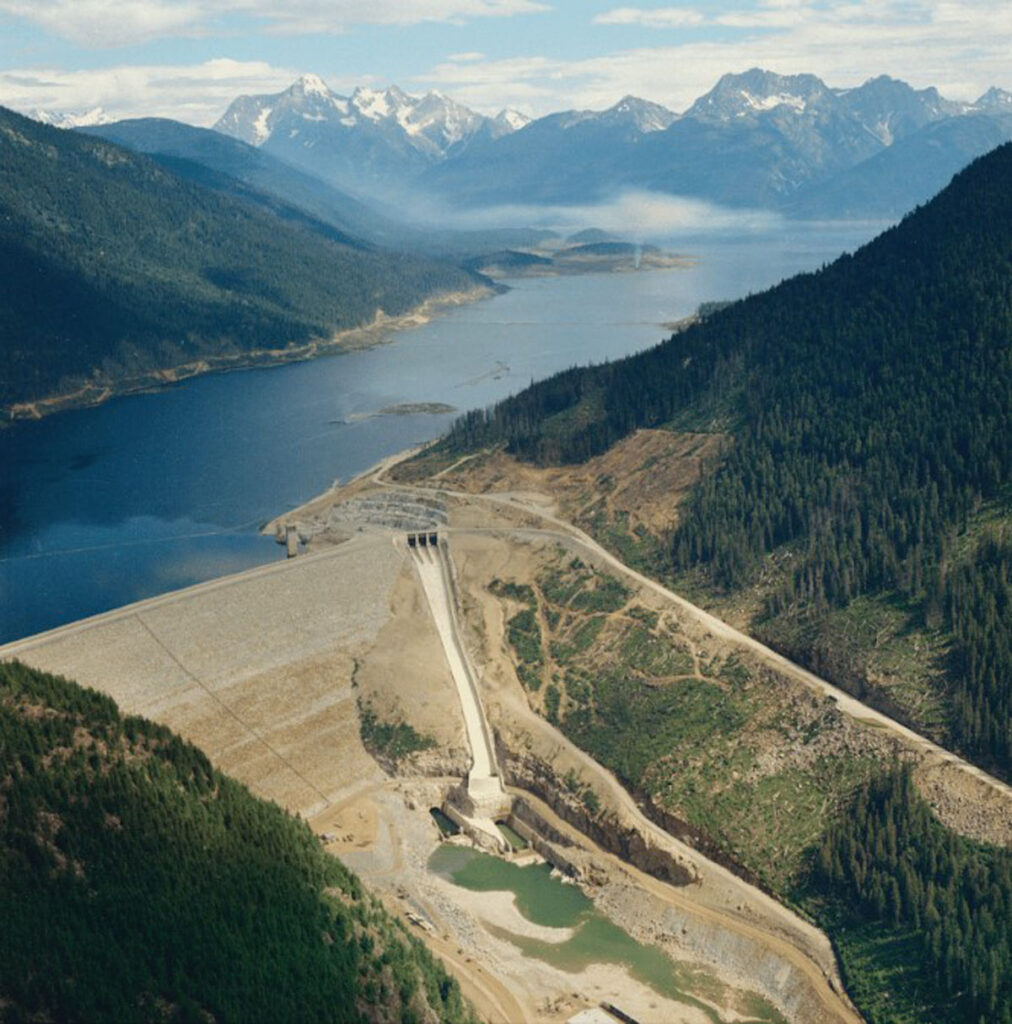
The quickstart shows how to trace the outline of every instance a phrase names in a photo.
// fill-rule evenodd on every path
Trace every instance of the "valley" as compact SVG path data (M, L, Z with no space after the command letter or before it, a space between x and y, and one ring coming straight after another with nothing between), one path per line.
M627 567L566 520L564 510L582 471L535 471L496 457L464 460L410 486L389 477L418 471L397 457L277 521L273 529L293 525L310 544L297 558L100 616L0 650L0 654L98 686L129 712L156 716L206 751L214 764L309 821L326 846L374 888L392 911L412 921L487 1019L561 1021L602 999L625 1008L639 1020L857 1021L841 993L834 954L822 933L739 876L781 893L793 858L811 838L802 809L842 798L855 776L825 774L826 756L845 755L855 767L902 749L948 826L983 842L1012 843L1009 789L898 728ZM474 665L516 824L552 862L575 876L600 911L639 940L658 945L674 958L692 999L673 1004L620 966L573 975L539 958L537 942L561 940L520 912L478 902L427 867L439 838L427 808L445 805L472 760L455 687L404 539L411 529L435 529L448 553L463 649ZM625 768L590 758L566 723L577 706L585 656L606 676L614 658L656 694L691 685L685 714L706 690L751 710L752 727L728 718L738 748L754 760L727 757L720 714L691 719L693 755L674 775L685 787L680 798L641 789ZM692 458L683 444L640 438L667 474L683 475ZM529 597L537 594L538 654L528 654L515 621ZM745 770L755 798L738 804L730 774ZM396 747L383 746L386 724L405 734ZM525 667L539 662L549 682L534 684ZM775 693L776 719L761 710ZM804 766L810 746L817 776ZM716 798L716 819L702 810ZM784 830L785 816L803 831Z
M366 533L328 550L326 536L314 540L315 554L128 608L3 649L3 655L99 684L129 712L154 714L206 750L213 762L260 793L305 816L355 871L388 894L388 906L424 907L471 959L459 957L465 994L505 987L524 1009L522 1019L563 1020L580 1007L570 994L581 982L521 957L503 937L474 927L474 906L431 877L423 865L438 836L426 809L441 802L470 761L454 690L403 545L403 535L365 520ZM560 829L563 862L574 864L598 900L614 890L621 922L718 979L700 982L704 1005L721 1006L721 1019L754 1019L725 1015L743 998L735 994L749 977L734 961L749 947L794 962L813 940L790 914L779 923L777 905L713 867L647 822L615 782L588 761L607 804L634 818L627 835L646 829L646 848L660 865L668 858L697 879L688 890L675 889L647 916L630 917L628 899L639 886L659 894L668 889L620 862L527 793L511 789L547 820L549 835ZM388 781L358 740L359 707L369 707L379 720L409 724L417 735L435 738L438 746L411 754ZM689 1009L678 1011L624 973L595 970L582 999L608 998L635 1007L642 1020L707 1020ZM821 967L815 970L802 957L799 979L787 985L772 974L763 998L808 1006L810 984L833 1006L835 998L819 979L831 966L820 946ZM669 901L680 921L711 920L717 930L705 945L693 926L688 941L656 915ZM514 726L551 746L566 742L540 719ZM734 957L720 952L723 928L736 935ZM338 499L361 502L366 496L354 486ZM499 743L506 739L495 716L492 721ZM850 1019L845 1015L809 1016L800 1019ZM445 935L435 949L449 948Z
M766 286L780 276L811 267L866 239L869 228L833 231L749 234L729 239L694 238L684 247L697 259L691 266L650 272L506 279L511 291L447 309L427 323L393 333L385 343L332 356L235 373L203 374L171 387L112 400L93 408L15 422L0 431L0 459L13 468L0 482L0 554L0 595L10 595L0 626L0 640L10 640L160 593L275 559L282 551L257 533L262 523L326 488L336 478L348 479L381 457L442 433L460 411L491 404L529 383L584 360L599 362L651 346L669 329L664 325L691 314L700 302ZM399 406L399 415L376 415Z
M1012 94L993 87L958 101L882 74L848 86L755 68L727 73L681 112L629 93L605 109L480 113L440 92L328 82L280 69L251 77L211 130L167 119L27 118L0 106L0 344L6 357L0 383L0 899L4 920L0 1018L182 1021L309 1017L359 1024L861 1024L1012 1024L1012 495L1012 288ZM625 8L592 19L602 33L656 16ZM478 50L446 57L450 77L489 67Z

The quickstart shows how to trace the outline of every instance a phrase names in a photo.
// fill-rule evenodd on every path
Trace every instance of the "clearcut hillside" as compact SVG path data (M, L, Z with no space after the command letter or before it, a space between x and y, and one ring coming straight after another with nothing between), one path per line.
M859 251L761 294L722 308L646 352L615 363L564 372L488 410L463 417L443 444L449 450L501 445L519 458L541 464L581 462L643 426L720 434L724 452L677 510L677 524L646 565L712 606L746 617L753 632L890 713L1007 778L1012 750L1012 545L1009 534L1012 415L1012 144L977 160L934 199Z

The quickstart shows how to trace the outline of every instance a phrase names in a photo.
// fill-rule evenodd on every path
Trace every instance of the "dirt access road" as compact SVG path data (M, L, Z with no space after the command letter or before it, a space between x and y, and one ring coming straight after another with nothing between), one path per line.
M615 777L533 712L524 700L514 694L510 700L512 714L534 732L551 731L553 740L568 750L609 794L613 803L620 804L642 833L651 837L657 845L676 847L681 858L693 862L699 876L710 884L704 888L715 896L703 903L696 891L689 897L654 879L645 888L682 912L720 928L792 965L803 976L821 1006L822 1019L856 1024L860 1019L840 991L834 953L824 934L770 897L677 840L646 817ZM433 613L439 623L441 635L453 627L450 608L454 600L447 572L443 572L439 561L448 558L444 545L437 551L413 552ZM463 668L458 683L466 717L471 696L480 704L472 713L477 731L485 719L476 687L468 687ZM515 534L553 538L564 537L596 555L599 548L588 538L572 537L561 531L518 530ZM493 530L449 528L449 534L503 533L503 529ZM451 668L457 643L448 643L444 637ZM480 749L474 751L476 768L481 756Z
M380 485L431 494L435 491L467 501L480 501L535 517L554 528L535 532L548 536L555 534L573 541L606 565L678 607L716 637L747 649L772 668L801 682L815 692L833 700L841 712L864 724L883 728L923 756L928 765L944 764L958 769L1008 802L1009 816L1012 821L1012 787L970 763L779 654L752 637L738 630L652 579L631 568L578 527L548 511L542 506L509 493L479 494L455 490L440 486L432 487L388 482L384 474L395 464L395 460L389 460L373 472L372 479ZM443 472L451 471L458 463Z

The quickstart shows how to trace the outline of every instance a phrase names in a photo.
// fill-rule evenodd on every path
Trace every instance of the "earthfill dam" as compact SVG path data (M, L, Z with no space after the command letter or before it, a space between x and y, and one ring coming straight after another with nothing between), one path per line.
M475 637L475 611L482 599L456 564L456 552L493 561L514 542L507 531L474 531L475 508L454 500L391 488L367 475L278 523L281 538L293 524L305 550L294 558L97 616L2 648L1 654L110 693L124 711L161 721L203 749L218 767L309 822L330 851L340 857L443 958L483 1017L491 1021L567 1021L610 1004L637 1021L858 1021L840 986L831 950L823 935L756 889L650 821L612 777L529 708L501 643L499 662L488 660L489 636ZM446 845L432 813L435 807L461 828L460 849L480 848L500 858L505 871L537 871L541 862L576 884L587 904L563 925L541 923L508 878L470 888L432 860ZM597 929L611 937L597 960L585 948ZM672 965L669 985L657 982L656 955ZM499 822L523 842L525 850L512 850ZM386 742L390 736L414 737L411 743Z

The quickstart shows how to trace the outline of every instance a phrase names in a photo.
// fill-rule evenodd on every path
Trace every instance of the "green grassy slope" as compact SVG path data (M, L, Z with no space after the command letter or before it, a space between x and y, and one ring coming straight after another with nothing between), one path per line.
M473 288L483 280L459 268L354 244L327 226L278 218L258 205L211 191L179 177L149 158L87 135L53 129L0 108L0 329L0 405L41 397L100 373L109 377L175 366L203 357L299 344L369 322L379 308L392 315L404 312L433 294Z
M307 826L211 768L203 754L163 728L137 717L122 718L110 698L16 664L4 663L0 673L0 1020L168 1021L313 1021L467 1022L473 1019L455 984L419 942L396 923L337 860L325 854Z
M489 589L505 603L506 638L530 704L615 775L653 819L816 920L832 936L848 991L870 1024L1012 1024L1012 983L1007 971L1012 940L1012 850L969 842L937 821L882 731L860 727L830 701L683 631L674 616L646 609L616 580L560 553L529 582L493 580ZM602 831L612 824L594 792L573 775L562 780Z

